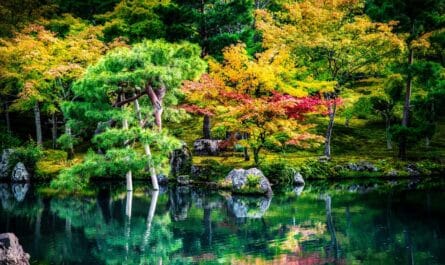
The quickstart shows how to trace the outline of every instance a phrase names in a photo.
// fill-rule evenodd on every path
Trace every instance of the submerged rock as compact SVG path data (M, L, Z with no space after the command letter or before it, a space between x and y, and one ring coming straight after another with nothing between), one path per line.
M22 162L18 162L15 166L12 173L12 178L11 178L13 182L27 182L30 180L30 176L25 166Z
M242 193L261 194L265 194L269 196L273 193L269 180L265 177L262 171L256 168L252 168L247 170L241 169L234 169L226 176L225 181L228 182L231 187L232 191Z
M25 252L19 242L18 238L12 233L4 233L0 235L0 264L5 265L29 265L29 261L30 255Z
M17 202L19 202L23 201L29 189L30 184L28 183L16 183L12 184L12 191L13 195Z
M261 218L269 208L271 201L271 197L267 197L263 196L259 197L235 196L227 196L226 199L228 208L233 215L237 218Z
M170 158L170 162L171 174L174 176L183 175L187 175L191 173L192 167L192 154L188 147L184 144L183 145L180 149L178 149L174 150L171 154Z
M204 139L199 139L194 142L193 146L194 152L197 155L218 155L220 152L219 144L223 141L222 140Z
M10 156L14 151L13 149L4 149L2 153L0 164L0 179L2 178L6 178L9 176L8 171L9 158Z
M9 209L13 209L14 201L13 202L13 197L10 191L9 185L5 183L1 183L0 186L0 199L2 207L5 210Z

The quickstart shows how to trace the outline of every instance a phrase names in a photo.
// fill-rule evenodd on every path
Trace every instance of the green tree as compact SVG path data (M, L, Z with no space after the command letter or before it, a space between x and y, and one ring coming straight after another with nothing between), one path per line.
M131 170L137 170L140 165L136 162L142 160L142 155L135 150L136 143L140 143L144 148L147 163L150 170L153 187L158 190L155 168L155 164L159 165L172 149L177 148L178 142L167 135L162 129L162 115L164 108L177 104L177 98L180 93L179 88L183 80L191 80L197 78L204 70L205 64L199 57L199 47L188 43L172 44L162 41L145 41L130 48L124 47L111 51L96 64L90 67L80 80L75 84L73 91L77 98L75 101L67 102L63 105L63 110L76 134L90 137L95 129L93 140L101 150L105 151L105 156L93 156L91 160L93 165L97 165L97 159L110 164L110 168L105 168L103 172L99 172L99 176L114 168L118 169L115 175L119 175L123 170L127 172L128 189L131 189ZM158 155L154 157L151 152L150 145L157 145ZM68 174L62 175L62 179L67 180L74 174ZM73 171L83 171L80 166ZM116 163L120 163L118 167L112 167ZM93 176L85 172L87 177ZM171 110L166 114L173 114Z
M419 52L425 44L425 35L444 27L445 23L444 17L445 9L445 1L443 0L388 0L368 0L366 3L366 12L374 19L380 21L390 21L394 20L398 22L397 30L401 33L406 34L404 40L409 50L405 55L407 59L405 65L406 70L411 68L415 59ZM403 115L401 126L407 130L410 125L410 110L413 78L414 78L412 71L408 70L404 72L406 83ZM406 158L406 154L407 144L405 140L406 136L401 138L399 145L399 157Z
M166 29L157 11L160 7L169 3L169 0L164 0L160 1L156 0L131 0L129 1L121 1L113 10L102 15L97 15L96 18L104 24L103 32L106 41L111 41L116 38L124 37L131 43L141 42L144 39L157 39L165 37Z

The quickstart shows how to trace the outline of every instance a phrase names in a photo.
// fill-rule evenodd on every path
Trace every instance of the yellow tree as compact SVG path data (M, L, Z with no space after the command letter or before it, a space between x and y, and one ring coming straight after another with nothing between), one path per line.
M0 59L2 63L0 69L0 81L4 89L2 95L16 98L10 109L21 111L34 110L36 133L37 144L42 144L41 109L52 117L53 129L53 144L57 136L56 114L60 112L60 103L71 98L71 83L80 76L89 64L97 60L106 50L106 45L99 40L100 28L90 27L76 19L66 15L63 20L69 24L69 30L63 38L48 30L43 25L31 24L16 34L13 38L0 40ZM51 22L43 21L41 23L51 27Z
M316 96L311 97L303 87L299 87L293 78L296 70L287 53L283 50L270 49L250 59L243 43L226 48L223 52L224 61L220 64L214 61L210 62L210 75L214 78L222 81L225 85L216 96L222 105L215 109L221 124L231 130L247 134L248 138L239 142L245 146L249 146L253 152L255 163L259 164L259 155L266 141L280 142L275 139L277 133L285 134L287 138L286 144L305 146L317 144L324 138L310 133L311 124L305 124L300 122L306 114L313 113L320 109L321 101Z
M263 32L263 44L265 48L278 48L284 46L288 48L294 57L295 65L304 70L306 74L300 77L318 80L330 81L335 83L335 89L323 94L330 103L328 107L329 121L325 139L324 156L331 157L331 144L332 131L337 108L337 99L346 85L360 77L379 74L385 67L389 60L397 59L401 49L405 49L404 44L392 31L395 22L383 23L374 23L367 16L363 14L364 2L360 0L340 0L331 2L312 0L302 2L286 4L283 11L274 13L264 10L258 10L256 14L257 28Z

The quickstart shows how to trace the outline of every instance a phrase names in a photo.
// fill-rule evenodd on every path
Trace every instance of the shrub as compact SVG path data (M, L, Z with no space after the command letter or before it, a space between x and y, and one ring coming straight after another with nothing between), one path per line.
M267 164L262 164L261 169L265 175L271 182L275 184L279 184L292 183L293 181L293 177L297 170L297 169L291 166L287 163L283 161L279 161L279 162Z
M16 147L20 145L21 141L10 133L6 132L6 130L2 129L0 131L0 150L6 149L9 148Z
M33 174L35 170L37 161L42 157L43 153L43 152L40 146L36 145L34 142L30 142L25 146L16 148L9 158L8 165L9 170L12 171L15 166L18 162L22 162L30 173Z

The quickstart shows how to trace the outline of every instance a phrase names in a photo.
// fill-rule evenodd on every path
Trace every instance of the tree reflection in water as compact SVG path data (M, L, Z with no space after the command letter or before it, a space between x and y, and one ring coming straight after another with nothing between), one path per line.
M332 263L336 264L372 262L407 264L432 264L445 259L442 249L445 239L443 199L445 195L439 192L429 193L410 191L380 193L373 191L362 193L350 191L346 184L344 191L307 184L302 193L291 190L283 194L276 193L273 198L240 196L228 193L220 193L189 187L172 187L163 191L147 191L137 185L132 192L127 192L124 186L104 185L97 188L96 196L49 197L40 195L31 187L0 184L0 230L15 232L35 263L66 264L184 264L192 263L211 264L319 264Z

